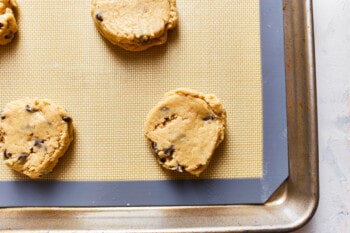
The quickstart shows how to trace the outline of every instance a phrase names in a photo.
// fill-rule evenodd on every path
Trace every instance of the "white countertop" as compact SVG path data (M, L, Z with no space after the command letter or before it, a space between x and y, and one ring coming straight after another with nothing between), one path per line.
M319 142L320 195L320 201L316 214L308 224L296 232L301 233L346 233L350 232L350 130L350 0L313 0L314 25L315 37L318 108Z

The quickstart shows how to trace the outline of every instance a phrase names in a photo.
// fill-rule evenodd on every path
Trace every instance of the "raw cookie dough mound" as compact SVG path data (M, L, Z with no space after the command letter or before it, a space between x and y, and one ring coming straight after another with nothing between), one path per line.
M12 41L16 32L18 31L18 28L16 20L14 14L14 9L18 7L17 6L16 0L0 0L0 45L4 45L7 44Z
M182 172L184 170L194 175L199 176L205 169L208 165L214 151L223 140L226 123L226 113L219 99L213 95L206 95L192 90L184 89L178 89L167 93L164 99L157 104L150 112L145 125L144 132L153 151L159 163L165 168Z
M130 51L141 51L153 46L164 44L167 39L167 31L174 28L177 25L178 17L176 6L176 0L93 0L91 14L98 31L107 39L112 43Z
M1 113L0 132L0 152L6 165L11 168L32 178L37 178L52 171L59 159L65 152L73 139L73 124L72 119L66 111L61 107L54 104L49 100L43 99L31 99L27 98L11 102L7 104Z

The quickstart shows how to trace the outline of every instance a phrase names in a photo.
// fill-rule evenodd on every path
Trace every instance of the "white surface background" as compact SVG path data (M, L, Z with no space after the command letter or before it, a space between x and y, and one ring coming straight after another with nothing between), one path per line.
M350 175L350 0L313 0L316 59L317 86L318 104L319 144L320 194L320 202L316 213L312 220L305 227L295 232L300 233L350 233Z

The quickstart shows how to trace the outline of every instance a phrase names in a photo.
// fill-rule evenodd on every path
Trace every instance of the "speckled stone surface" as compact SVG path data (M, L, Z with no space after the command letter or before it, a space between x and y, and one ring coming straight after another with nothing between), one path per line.
M322 0L313 0L314 12L314 20L316 55L317 84L318 106L319 142L320 194L320 202L316 213L312 220L296 233L321 233L350 232L350 194L350 91L350 30L349 26L350 18L350 1L346 0L338 0L334 1Z

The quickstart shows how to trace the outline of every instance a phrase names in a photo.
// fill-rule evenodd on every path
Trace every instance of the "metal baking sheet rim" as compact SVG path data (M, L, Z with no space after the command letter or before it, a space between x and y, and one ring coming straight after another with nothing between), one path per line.
M286 68L288 127L289 161L290 171L289 177L284 183L264 205L240 205L184 207L180 206L164 207L66 208L32 208L6 208L0 210L0 227L1 231L34 230L54 230L79 231L94 230L130 232L264 232L286 232L298 229L308 222L315 213L319 201L318 162L317 122L316 87L314 56L312 9L312 0L284 0Z

